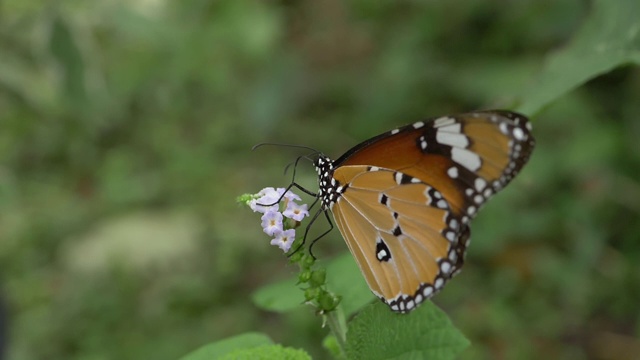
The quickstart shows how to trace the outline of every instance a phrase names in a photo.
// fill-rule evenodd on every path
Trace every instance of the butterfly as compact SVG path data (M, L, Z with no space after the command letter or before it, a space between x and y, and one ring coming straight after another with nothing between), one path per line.
M535 146L531 124L525 116L511 111L491 110L440 117L418 122L398 128L366 140L352 148L335 161L320 153L314 161L318 175L319 189L317 196L322 212L332 212L336 224L372 292L394 311L401 313L409 312L441 290L446 283L461 270L470 240L470 221L487 200L506 186L527 162Z

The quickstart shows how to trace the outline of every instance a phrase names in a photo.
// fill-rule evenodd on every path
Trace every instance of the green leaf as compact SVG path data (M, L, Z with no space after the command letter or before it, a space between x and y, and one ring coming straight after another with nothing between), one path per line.
M311 360L311 356L302 350L291 348L286 348L280 345L266 345L248 349L238 350L228 354L219 358L207 358L209 359L232 360L269 360L273 359L286 360Z
M526 114L533 114L559 97L589 80L622 65L631 63L640 64L640 6L640 1L634 0L595 0L589 17L568 45L563 49L551 55L547 60L546 64L532 86L526 89L522 97L523 101L518 110Z
M191 360L218 359L223 356L231 354L237 351L260 347L267 345L272 345L273 343L269 337L261 333L247 333L229 338L205 345L202 347L182 357L181 360Z
M262 287L252 294L252 299L255 304L262 309L277 312L285 312L301 305L304 301L303 293L297 286L297 277L291 277L291 278L273 283Z
M80 50L76 43L72 30L62 16L55 16L52 25L50 43L49 45L53 56L59 63L65 83L65 88L70 102L74 102L84 101L86 96L85 91L84 64Z
M361 272L352 256L349 252L345 253L333 259L327 267L327 286L329 290L342 297L340 305L344 312L345 316L349 316L371 302L375 298L368 286Z
M341 305L346 315L352 314L374 298L366 283L360 271L350 253L345 253L332 260L326 265L327 273L327 286L329 290L342 297ZM278 312L284 312L295 308L301 305L304 301L303 291L297 288L297 277L294 277L265 286L256 291L252 297L255 304L263 309ZM322 261L319 265L323 266Z
M433 360L448 359L453 359L469 345L469 341L454 327L446 315L431 302L427 301L417 309L408 314L399 314L391 312L387 306L380 302L365 308L349 325L347 336L347 354L349 359L365 359L369 360L384 359L429 359Z

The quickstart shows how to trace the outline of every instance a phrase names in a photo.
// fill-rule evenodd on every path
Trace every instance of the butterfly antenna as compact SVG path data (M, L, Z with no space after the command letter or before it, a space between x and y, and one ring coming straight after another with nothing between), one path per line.
M294 187L302 191L307 194L316 198L312 206L318 201L318 194L313 192L298 184L295 180L297 167L298 163L302 158L309 159L308 156L310 155L304 155L298 157L295 162L292 163L293 167L293 171L292 178L291 182L280 197L274 203L270 204L257 204L263 206L271 206L280 203L289 190ZM289 166L284 170L286 171Z
M316 152L305 155L301 155L296 158L296 160L290 163L286 166L284 170L284 174L286 174L291 166L297 167L299 161L303 158L313 163L313 159L310 158L310 156L312 156L316 154Z
M306 146L302 145L293 144L279 143L275 143L265 142L263 143L259 143L255 145L252 147L252 151L264 146L279 146L284 147L297 148L311 150L313 154L317 154L321 152L311 147Z

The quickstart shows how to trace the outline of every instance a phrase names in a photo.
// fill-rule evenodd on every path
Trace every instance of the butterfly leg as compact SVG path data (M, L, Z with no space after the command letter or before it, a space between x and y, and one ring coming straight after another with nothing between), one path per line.
M307 194L316 197L318 195L308 190L295 182L296 173L298 162L299 162L301 158L305 157L307 156L299 156L294 163L293 167L292 180L290 185L288 186L287 191L291 189L294 186ZM286 169L285 167L285 173L288 167L288 165Z
M309 249L309 253L315 261L316 257L312 254L312 247L319 239L323 237L331 231L334 227L328 215L327 211L320 209L315 213L313 217L305 228L305 230L302 241L296 248L294 251L286 256L290 256L296 253L303 247L306 242L306 240L309 231L312 225L317 219L321 213L324 213L327 220L330 226L330 228L323 233L312 241Z
M312 252L312 248L317 241L321 238L328 234L329 232L333 230L334 226L328 214L328 211L323 211L326 219L330 226L328 230L327 230L311 242L311 243L309 247L309 252L311 256L315 259L315 257Z

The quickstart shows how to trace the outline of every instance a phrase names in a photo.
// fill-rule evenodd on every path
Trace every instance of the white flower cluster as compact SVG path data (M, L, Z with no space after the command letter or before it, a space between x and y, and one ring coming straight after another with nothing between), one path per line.
M286 229L283 222L284 218L288 218L298 222L302 221L304 217L309 216L308 210L306 204L299 204L295 202L302 199L296 194L283 188L277 188L269 187L261 190L253 200L249 201L249 205L252 210L264 214L261 218L263 231L268 235L273 237L270 243L281 248L284 252L288 252L295 239L295 229ZM284 200L285 210L280 212L280 201Z

